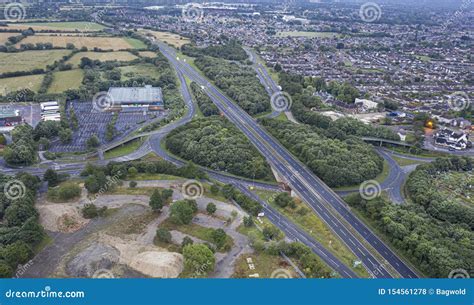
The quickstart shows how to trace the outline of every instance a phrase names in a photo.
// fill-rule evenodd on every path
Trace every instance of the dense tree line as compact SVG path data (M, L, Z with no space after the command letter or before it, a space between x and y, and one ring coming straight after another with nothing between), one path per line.
M216 105L214 104L210 98L200 87L197 83L193 82L192 82L190 86L193 94L197 102L199 108L202 114L206 117L213 115L218 115L220 112Z
M241 61L247 60L248 56L245 51L239 43L238 41L232 40L222 45L213 45L202 48L198 48L198 47L192 44L187 44L182 46L181 50L185 55L193 57L208 56L230 60Z
M32 249L43 239L44 235L43 229L38 222L38 214L34 206L37 191L41 181L36 177L22 173L15 177L11 177L0 174L0 277L13 277L19 265L27 263L32 257L34 253Z
M322 103L319 97L314 96L314 92L319 91L328 91L328 88L338 88L339 85L331 83L328 86L322 78L311 78L285 73L280 73L279 78L283 90L291 95L293 101L291 110L296 119L301 122L307 124L323 129L327 130L326 135L330 137L335 137L343 140L347 135L364 136L368 136L388 139L393 140L399 140L399 136L391 130L385 127L376 127L362 123L356 119L350 118L341 118L333 122L330 118L311 110L311 108L322 108Z
M323 130L306 125L296 125L290 122L267 119L263 119L261 124L288 149L304 163L319 177L331 187L345 186L358 184L366 180L375 178L383 170L383 159L375 153L371 146L354 137L348 137L343 140L335 138L334 139L328 138Z
M86 178L85 185L86 189L91 193L98 193L102 190L108 190L111 185L117 184L119 180L127 177L132 178L138 173L157 174L163 174L194 179L202 179L207 178L207 175L193 164L189 163L185 166L179 168L173 164L163 160L159 161L145 161L137 160L137 161L118 163L120 162L110 162L104 167L87 164L81 175L81 176Z
M403 252L408 259L429 277L440 278L446 278L452 270L458 269L473 270L474 266L474 235L467 225L441 221L431 216L423 206L414 204L402 205L394 205L380 197L371 201L364 200L358 194L350 196L346 199L351 206L363 213L386 238L396 248Z
M258 79L254 70L250 67L242 66L238 64L221 59L203 56L197 58L195 61L196 66L210 79L231 98L236 101L238 105L248 113L253 115L268 111L270 110L270 99L265 89Z
M474 208L463 205L450 199L448 195L436 188L435 183L436 179L442 174L453 171L460 172L472 171L473 165L471 158L461 157L450 157L452 158L438 159L432 163L420 165L409 177L406 184L410 197L416 204L423 206L426 212L432 217L438 220L456 224L466 224L471 230L474 229Z
M271 170L263 158L258 152L244 136L244 135L224 118L216 117L203 118L195 120L172 131L166 138L166 147L173 153L184 159L192 161L197 164L210 168L217 171L222 171L249 178L262 179L270 179L271 175Z
M248 213L253 216L257 216L263 209L260 203L248 197L242 193L233 186L229 184L227 184L220 189L221 193L223 194L225 198L235 201L240 207Z
M8 145L4 150L4 154L3 155L4 159L8 164L17 166L22 165L30 165L34 163L37 159L37 146L34 140L33 135L33 128L26 124L15 127L12 132L12 144Z

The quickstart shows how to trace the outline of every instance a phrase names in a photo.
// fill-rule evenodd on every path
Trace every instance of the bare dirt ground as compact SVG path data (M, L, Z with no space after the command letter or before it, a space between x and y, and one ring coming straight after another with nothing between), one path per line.
M81 208L90 201L85 191L77 200L65 203L49 203L44 193L38 201L37 207L40 212L40 220L52 240L25 268L21 277L31 278L50 277L96 277L97 271L106 270L107 274L116 277L177 277L183 271L183 258L181 254L167 251L154 245L154 240L158 226L169 217L169 207L165 206L161 213L153 213L148 205L149 197L144 195L101 195L94 199L94 204L100 207L106 206L110 209L106 216L90 220L82 218ZM242 223L245 213L231 204L208 198L199 198L196 200L200 213L192 220L195 224L216 229L221 228L233 239L234 245L228 253L216 253L216 268L210 277L221 278L230 277L234 272L235 261L241 254L252 253L248 238L235 230ZM142 181L142 187L174 188L173 200L183 200L178 181ZM178 231L172 231L172 242L180 245L185 234ZM206 214L206 206L210 201L217 205L217 211L212 217ZM205 242L189 235L196 242ZM229 225L227 219L232 219Z

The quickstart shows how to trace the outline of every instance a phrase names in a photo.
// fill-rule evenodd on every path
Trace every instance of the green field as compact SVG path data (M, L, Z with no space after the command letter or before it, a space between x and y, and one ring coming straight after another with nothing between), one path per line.
M78 89L81 85L84 74L83 70L79 69L72 69L74 70L56 72L52 75L54 76L53 81L49 89L48 88L48 93L61 93L69 89Z
M36 92L40 88L44 75L29 75L27 76L23 76L7 78L0 79L0 95L4 95L7 93L27 88L31 90Z
M139 148L142 144L144 142L140 139L137 139L115 148L106 152L105 152L104 156L107 160L108 159L114 158L126 155L133 152Z
M39 22L24 23L12 25L15 26L20 26L31 27L40 29L47 28L63 30L94 31L99 31L105 28L103 25L96 23L84 21L79 22L47 22L45 23Z
M28 51L12 53L0 53L0 73L20 71L30 71L34 69L42 69L46 68L46 66L51 64L55 61L60 60L64 56L69 54L72 52L69 50L42 50L38 51Z
M421 164L425 162L409 159L396 156L392 156L393 159L401 166L405 166L417 164Z
M431 58L429 56L423 55L416 55L415 57L420 60L426 62L432 61L431 60Z
M88 52L80 52L75 54L67 63L73 64L73 66L78 66L80 63L82 57L87 57L93 60L106 61L111 61L115 60L125 62L131 61L138 58L136 56L126 51L106 52L94 52L90 51Z
M158 55L154 52L150 51L142 51L138 53L140 54L139 55L143 57L154 58Z
M144 49L148 47L140 40L132 38L124 38L133 48L138 49Z
M149 64L139 64L139 65L120 67L120 69L122 73L122 80L126 80L129 79L133 77L142 76L146 76L154 78L158 78L160 75L158 70L155 65Z
M275 35L278 37L299 37L318 38L330 38L341 37L341 34L333 32L316 32L296 31L282 31L284 32L279 32Z

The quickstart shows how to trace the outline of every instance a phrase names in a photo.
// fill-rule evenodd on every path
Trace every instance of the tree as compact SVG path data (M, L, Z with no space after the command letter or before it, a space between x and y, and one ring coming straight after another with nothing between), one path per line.
M11 278L13 275L13 269L5 262L0 260L0 278Z
M250 216L245 216L243 220L245 228L246 227L252 227L254 224L253 218Z
M130 177L134 177L138 174L138 170L134 167L130 167L127 171Z
M167 243L170 243L172 239L172 235L171 234L167 229L163 228L158 228L156 233L156 237L159 241Z
M60 141L64 144L69 143L72 141L72 137L73 133L71 129L67 128L62 128L64 129L60 129L58 134L59 134Z
M47 169L47 170L44 175L43 178L44 181L48 182L48 186L50 187L54 187L58 185L60 181L59 182L59 177L56 171L52 169Z
M10 265L14 270L20 264L24 264L33 256L33 252L30 246L23 241L18 241L14 243L6 246L0 249L0 259L4 261Z
M193 207L186 201L179 201L171 205L170 212L170 218L173 223L180 225L192 223L191 222L195 212L194 211Z
M0 145L6 145L7 143L7 141L4 135L0 133Z
M219 193L220 189L218 185L216 184L212 184L210 188L210 190L211 194L216 195Z
M214 270L215 264L215 258L213 253L206 245L200 244L192 244L184 247L183 251L184 261L185 268L192 273L194 277L203 277L210 272Z
M86 141L86 145L88 149L91 149L96 148L100 146L100 142L99 138L95 135L93 135Z
M211 215L212 215L216 212L217 208L215 204L211 202L207 204L206 209L207 213Z
M283 208L287 207L293 200L289 194L285 192L283 193L281 193L276 196L274 202L279 206Z
M159 190L157 189L155 189L152 194L150 198L149 204L153 211L158 212L163 208L163 199L161 194Z
M17 200L6 209L4 219L9 227L21 226L25 221L32 217L37 217L37 212L33 206L29 204L23 202L24 198Z
M173 190L171 189L164 189L161 194L164 202L168 202L168 200L172 198L173 192Z
M214 230L211 235L214 243L217 247L219 249L221 249L226 243L227 239L227 235L224 230L219 228L219 229Z
M281 232L276 226L270 225L268 225L263 228L262 232L266 240L277 240L281 238L282 236Z

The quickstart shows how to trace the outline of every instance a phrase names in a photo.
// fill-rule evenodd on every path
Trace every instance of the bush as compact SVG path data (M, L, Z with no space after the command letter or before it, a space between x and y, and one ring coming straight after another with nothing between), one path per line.
M183 251L184 261L185 268L192 273L192 277L202 277L206 275L211 271L214 270L215 262L215 258L213 253L206 245L200 244L192 244L184 247Z
M161 210L163 207L163 200L162 195L159 189L155 189L150 198L149 204L153 211L161 211Z
M82 189L77 184L71 182L65 183L64 183L58 187L53 189L48 190L48 197L54 200L65 201L71 200L71 199L79 197L81 194Z
M131 188L135 188L137 186L137 182L135 181L130 181L129 184L130 189Z
M250 216L245 216L243 220L244 226L247 227L252 227L254 224L253 218Z
M215 204L211 202L207 204L206 209L207 213L211 215L212 215L216 212L217 208Z
M166 229L164 228L158 228L156 233L156 237L159 241L167 243L171 243L172 237L171 233Z
M179 201L171 205L170 212L170 220L174 223L180 225L187 224L191 223L193 217L195 212L196 212L192 205L186 200L182 201Z
M86 204L82 210L83 217L87 219L92 219L101 216L105 216L106 210L107 212L107 207L97 208L97 206L93 204Z
M214 243L217 247L218 249L222 249L226 243L227 239L227 235L223 229L217 229L212 232L211 236Z
M183 248L194 243L194 242L190 237L186 236L185 236L182 241L181 246Z
M0 261L0 278L9 278L13 277L13 269L5 262L4 261Z

